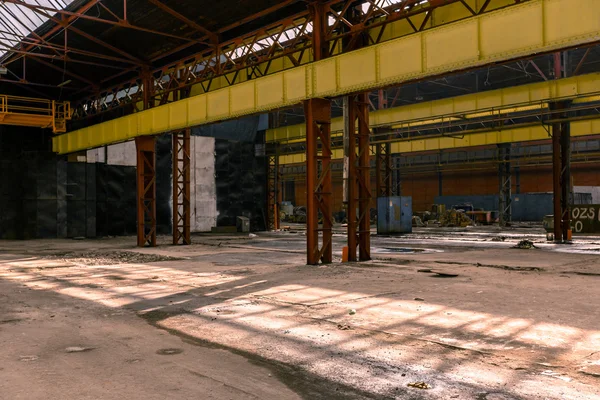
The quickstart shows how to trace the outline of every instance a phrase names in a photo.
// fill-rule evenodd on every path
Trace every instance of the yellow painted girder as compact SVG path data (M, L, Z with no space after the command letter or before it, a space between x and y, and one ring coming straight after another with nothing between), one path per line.
M369 30L369 35L373 38L379 38L379 43L416 33L413 26L419 27L425 21L424 31L433 28L472 17L471 13L462 3L452 3L450 4L442 4L430 11L429 17L425 22L426 13L417 14L410 18L412 25L405 19L400 19L383 26L376 27ZM298 65L293 62L304 64L313 62L312 53L299 50L291 55L295 62L288 57L282 57L259 64L254 68L259 71L266 71L270 74L289 69ZM234 79L235 72L211 80L210 91L230 86L230 82ZM494 0L487 4L485 11L490 12L497 9L515 5L515 0ZM477 12L485 5L486 0L464 0L466 5ZM199 95L207 92L206 85L197 84L192 86L191 95ZM340 40L331 50L333 56L342 53L342 44ZM258 42L266 39L279 32L278 28L269 33L265 31L263 37ZM252 35L243 43L248 46L255 45L256 38ZM251 79L248 74L238 74L236 78L239 82ZM223 49L223 53L239 47L237 43L228 48ZM296 26L302 26L305 19L299 19L295 21ZM429 4L421 4L414 7L419 8L427 7ZM138 105L138 109L143 109L141 101Z
M395 142L391 144L391 153L406 154L428 151L435 151L494 145L505 143L513 143L535 141L549 139L548 127L538 126L516 128L490 132L478 133L472 133L466 132L460 137L437 137L425 139L412 139ZM600 118L587 120L571 122L571 136L574 137L600 135ZM304 163L306 160L304 153L299 153L280 156L280 165ZM343 159L343 149L334 149L332 152L332 159Z
M417 33L253 80L96 125L53 138L53 148L56 152L64 154L127 140L138 136L152 135L268 111L296 104L310 98L331 97L374 89L466 69L594 42L600 40L600 5L597 0L577 0L577 6L573 8L573 0L531 0L524 3Z
M370 112L369 119L371 127L391 126L395 129L404 128L443 122L448 122L461 118L479 118L538 109L545 107L549 101L555 101L561 99L575 99L574 102L594 101L600 92L600 73L590 74L556 80L541 82L443 99L374 111ZM298 124L289 126L271 129L267 130L266 137L267 142L287 142L300 140L306 136L305 124ZM333 132L343 132L343 118L333 118L331 128Z

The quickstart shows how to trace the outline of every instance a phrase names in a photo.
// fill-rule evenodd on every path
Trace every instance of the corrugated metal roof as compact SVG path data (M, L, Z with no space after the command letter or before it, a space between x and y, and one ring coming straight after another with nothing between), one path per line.
M20 44L24 39L48 20L48 17L22 5L0 1L0 58ZM65 9L74 0L23 0L24 3L52 8L58 10Z

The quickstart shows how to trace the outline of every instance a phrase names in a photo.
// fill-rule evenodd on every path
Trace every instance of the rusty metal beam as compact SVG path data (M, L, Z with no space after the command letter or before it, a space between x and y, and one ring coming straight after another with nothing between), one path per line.
M304 102L304 108L307 127L307 155L306 168L307 190L307 264L315 265L321 262L332 263L332 229L333 225L332 212L331 142L331 101L324 99L311 99ZM322 223L319 227L319 218L322 218Z
M212 43L216 44L218 41L218 36L213 32L201 26L195 22L186 17L180 13L169 7L160 1L158 0L146 0L148 1L162 10L167 13L183 22L198 32L206 35L210 38Z
M280 213L281 195L279 187L280 187L280 173L279 160L280 156L279 151L279 144L275 143L273 151L269 152L268 156L267 187L267 230L276 230L280 229Z
M408 20L420 14L431 15L436 8L460 2L460 0L433 1L420 6L418 0L409 0L388 6L385 0L368 0L373 5L364 13L361 8L352 9L354 17L350 20L338 17L352 3L346 0L312 1L306 10L285 18L272 24L215 46L209 46L200 52L171 63L153 71L157 83L169 79L173 79L185 74L187 79L177 79L177 87L155 88L155 92L158 96L162 90L175 90L179 87L200 84L204 91L211 91L214 78L225 76L229 85L239 83L242 76L247 75L253 78L278 71L272 67L273 61L279 58L289 58L294 65L307 62L307 49L312 49L312 62L333 55L333 50L343 52L349 49L339 49L337 44L341 41L347 46L356 46L359 36L362 36L363 45L378 43L383 40L384 29L391 23L404 19ZM106 97L104 93L114 93L120 91L121 87L129 87L139 81L139 77L118 84L104 91L98 92L74 105L74 119L86 118L91 115L84 106L89 103L100 102ZM126 102L114 101L108 102L103 108L93 108L96 113L107 111L137 100L127 98ZM183 44L161 55L160 58L185 50L190 44ZM241 21L216 32L220 34L245 22ZM262 16L278 10L275 6L258 14ZM297 31L295 37L291 38L283 33L292 29ZM119 73L105 81L112 82L123 73ZM295 1L289 1L276 6L280 8ZM423 23L419 30L428 27L427 23ZM81 92L91 91L88 87ZM334 24L328 23L333 18ZM312 24L313 30L307 29ZM234 53L242 56L233 57ZM239 73L246 69L246 74ZM250 20L258 17L252 16Z
M137 245L140 247L148 246L152 247L156 246L156 154L156 139L153 135L135 138L137 159Z
M64 19L65 24L69 25L77 19L79 15L85 14L85 13L98 4L102 0L91 0L85 4L78 9L76 11L74 14ZM54 36L58 32L65 28L58 24L53 27L47 32L40 36L40 40L45 40ZM34 48L37 44L30 44L21 49L26 52L27 52ZM5 61L5 65L7 65L14 60L12 56L8 56L10 57Z
M358 249L358 260L363 261L370 260L370 204L372 196L370 185L370 147L369 108L368 93L350 96L345 98L346 137L345 150L347 154L347 185L348 253L348 261L357 261L357 247Z
M191 129L188 128L181 131L172 133L173 189L173 245L181 244L186 245L191 245L191 182L190 178L191 168Z
M498 171L499 183L499 225L502 227L506 227L511 223L512 213L512 185L511 162L511 144L498 145L499 157Z

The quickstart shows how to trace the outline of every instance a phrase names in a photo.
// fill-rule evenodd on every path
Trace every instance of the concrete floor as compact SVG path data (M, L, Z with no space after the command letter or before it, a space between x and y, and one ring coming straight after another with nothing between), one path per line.
M374 262L305 266L304 231L259 234L255 237L198 235L190 247L172 247L165 236L158 248L135 249L133 237L82 241L54 240L0 243L0 398L5 399L389 399L600 399L600 238L580 238L575 246L547 244L538 227L501 231L497 228L423 229L401 238L372 237ZM525 236L538 243L537 249L521 250L511 248ZM335 236L336 257L340 256L345 238L340 228ZM427 270L459 275L441 277ZM423 381L427 389L408 386Z

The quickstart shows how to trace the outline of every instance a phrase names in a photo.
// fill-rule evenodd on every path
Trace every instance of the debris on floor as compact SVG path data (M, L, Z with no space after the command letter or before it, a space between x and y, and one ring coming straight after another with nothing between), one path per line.
M570 382L572 379L568 377L564 376L557 372L555 372L551 370L546 370L542 372L541 375L553 377L564 381L566 382Z
M423 222L421 218L418 216L413 216L412 219L412 226L415 227L424 227L426 226Z
M440 227L465 227L474 225L473 221L467 216L464 212L455 210L448 210L441 214L439 219Z
M407 384L408 387L411 387L419 389L429 389L431 388L427 383L423 382L415 382Z
M90 266L123 264L142 264L165 261L174 261L181 260L181 258L153 254L149 254L127 251L75 251L71 252L58 253L46 256L41 258L68 263Z
M443 271L439 271L434 270L430 271L435 275L433 276L449 278L452 277L458 277L459 275L455 273Z
M350 311L349 309L349 315L354 315L356 314L356 310L355 309L351 309Z
M536 248L535 244L532 241L528 240L523 240L519 242L514 248L521 249L531 249Z
M84 347L74 346L72 347L67 347L65 350L65 352L70 353L74 353L87 352L95 349L91 347Z

